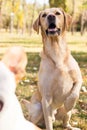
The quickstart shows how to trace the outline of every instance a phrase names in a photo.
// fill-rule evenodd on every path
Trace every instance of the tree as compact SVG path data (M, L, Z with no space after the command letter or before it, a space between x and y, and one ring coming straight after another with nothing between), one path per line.
M0 0L0 26L1 28L2 19L2 15L1 11L2 7L2 0Z
M37 0L35 0L33 4L33 8L32 12L33 10L32 14L30 26L30 32L29 32L31 36L32 32L32 28L34 19L35 13L36 1Z
M2 4L2 0L0 0L0 11L1 13Z
M87 1L84 2L83 0L82 9L87 10Z
M9 19L11 19L10 24L10 32L13 33L14 23L14 6L15 2L16 1L12 0L12 11L10 15L11 18Z
M23 21L22 19L23 25L22 30L24 34L26 31L26 13L27 11L26 0L21 0L22 10Z
M62 7L65 11L66 9L66 0L49 0L49 3L50 7Z
M75 13L75 0L72 0L72 7L73 5L72 14L72 22L71 31L73 35L74 29L74 25Z

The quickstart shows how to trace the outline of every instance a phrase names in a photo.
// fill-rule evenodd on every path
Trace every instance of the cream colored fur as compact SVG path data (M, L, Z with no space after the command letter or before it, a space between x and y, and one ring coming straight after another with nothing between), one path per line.
M39 128L34 125L30 122L28 121L24 118L22 110L19 102L15 94L16 85L15 82L15 77L14 75L7 67L3 62L0 62L0 130L40 130Z
M70 23L71 19L72 18L61 9L59 8L52 8L42 11L34 23L33 27L34 27L35 32L36 30L38 34L39 32L39 28L41 28L41 32L43 44L43 50L41 54L41 60L38 78L39 82L38 81L38 86L39 92L41 95L42 112L44 116L46 127L47 130L53 130L53 126L52 124L54 115L56 119L61 118L63 121L63 125L65 128L72 129L79 129L77 128L73 128L69 123L71 115L71 112L75 105L78 98L79 98L79 94L82 83L82 78L79 66L78 65L78 64L71 54L68 48L65 38L66 29ZM34 106L35 104L39 107L37 102L39 101L37 100L36 99L36 103L32 103L32 100L31 102ZM57 113L55 116L54 111L57 111ZM37 113L37 111L36 110L33 114ZM55 20L54 18L55 16Z

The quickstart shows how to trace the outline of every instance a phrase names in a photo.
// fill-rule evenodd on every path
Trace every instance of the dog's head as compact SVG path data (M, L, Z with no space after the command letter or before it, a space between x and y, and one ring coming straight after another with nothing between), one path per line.
M38 18L36 20L33 25L34 30L38 32L36 33L39 33L39 27L41 27L41 30L48 36L57 36L63 33L66 29L69 24L70 24L71 20L71 16L67 14L64 14L66 13L62 10L64 9L58 8L49 8L51 9L46 9L40 13Z

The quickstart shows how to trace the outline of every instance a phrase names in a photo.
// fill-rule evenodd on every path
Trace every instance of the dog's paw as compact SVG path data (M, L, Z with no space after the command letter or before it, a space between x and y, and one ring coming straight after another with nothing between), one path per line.
M75 106L76 102L76 101L78 98L79 97L78 94L72 94L65 100L64 105L66 109L66 111L69 111Z

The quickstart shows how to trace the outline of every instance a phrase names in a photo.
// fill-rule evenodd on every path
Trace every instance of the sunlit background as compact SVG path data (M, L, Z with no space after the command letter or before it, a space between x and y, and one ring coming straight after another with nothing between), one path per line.
M53 7L61 7L63 8L65 12L70 13L68 14L72 15L72 23L71 28L72 34L74 31L78 31L81 32L82 35L85 30L86 30L87 23L87 19L86 20L85 16L87 17L87 0L70 0L72 1L68 0L0 0L0 28L1 30L5 30L11 32L11 33L15 31L23 33L30 31L29 32L31 36L33 30L32 29L32 25L34 21L38 15L40 11L46 8ZM85 18L84 22L81 20ZM84 18L81 17L84 15ZM85 11L86 13L83 12Z
M48 1L50 0L36 0L37 4L38 3L42 5L44 4L48 4L49 2ZM35 1L35 0L26 0L27 3L34 3Z

